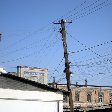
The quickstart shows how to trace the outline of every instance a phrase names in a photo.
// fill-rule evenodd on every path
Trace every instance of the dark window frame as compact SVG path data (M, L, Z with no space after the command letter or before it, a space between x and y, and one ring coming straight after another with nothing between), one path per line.
M112 105L112 93L109 93L109 98L110 96L109 100L109 104L110 102Z
M79 91L75 91L75 101L79 102L80 100L80 92Z
M104 93L103 92L99 92L98 95L98 100L99 102L103 102L104 98Z
M92 102L92 92L87 92L87 102Z

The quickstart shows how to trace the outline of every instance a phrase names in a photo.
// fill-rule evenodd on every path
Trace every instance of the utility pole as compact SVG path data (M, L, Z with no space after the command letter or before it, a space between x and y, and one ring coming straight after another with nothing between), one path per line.
M53 81L52 85L53 83L53 89L55 86L56 82L55 81L55 77L53 77Z
M0 40L1 42L2 34L2 33L0 33Z
M87 87L87 79L85 79L85 87Z
M62 19L59 23L53 23L56 24L61 24L61 27L60 32L62 36L63 45L64 51L65 64L65 68L64 72L66 73L67 87L69 94L69 100L70 112L74 112L73 104L72 93L70 86L71 85L70 82L70 73L71 75L70 68L70 64L69 66L70 62L68 60L68 53L66 39L66 34L65 27L65 23L73 23L71 22L66 22Z

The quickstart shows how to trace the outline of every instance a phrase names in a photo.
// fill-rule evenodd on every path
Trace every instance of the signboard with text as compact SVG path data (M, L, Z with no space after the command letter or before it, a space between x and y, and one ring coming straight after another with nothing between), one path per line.
M24 71L24 75L33 76L37 76L44 75L44 73L40 72L36 72Z

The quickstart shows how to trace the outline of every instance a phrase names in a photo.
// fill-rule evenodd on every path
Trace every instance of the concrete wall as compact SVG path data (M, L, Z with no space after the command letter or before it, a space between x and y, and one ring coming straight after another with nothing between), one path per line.
M38 84L34 86L34 83L31 83L26 80L27 81L21 80L22 81L15 79L17 78L12 78L4 75L0 75L0 112L33 112L63 112L63 93L59 91L53 92L52 88L50 89L45 86L47 88L42 89L40 85L38 88ZM43 84L42 88L44 86Z
M56 92L50 92L34 91L26 91L20 90L4 89L0 88L0 112L63 112L63 97L62 93Z
M21 66L17 66L17 74L19 77L23 77L27 79L35 81L43 84L47 84L48 82L48 69L45 69L34 67Z

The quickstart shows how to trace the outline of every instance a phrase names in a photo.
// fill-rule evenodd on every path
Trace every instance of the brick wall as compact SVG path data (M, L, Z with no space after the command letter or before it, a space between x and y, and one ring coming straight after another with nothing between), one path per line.
M103 99L102 103L107 104L109 104L110 99L110 95L108 94L112 93L112 89L108 88L99 88L85 87L74 87L76 86L70 88L72 88L72 94L74 103L88 103L87 98L87 93L91 93L91 102L90 103L94 104L99 103L99 94L100 92L103 93ZM80 96L79 97L79 101L76 101L75 96L75 92L79 92ZM66 90L66 86L58 85L57 87L61 89L62 89Z

